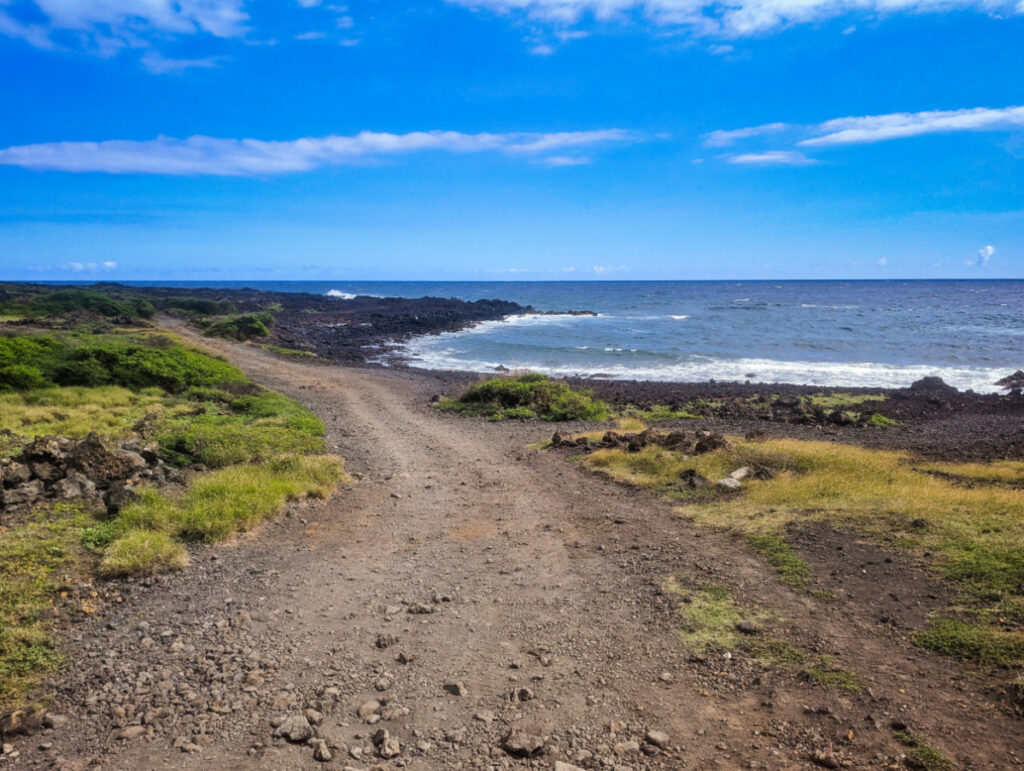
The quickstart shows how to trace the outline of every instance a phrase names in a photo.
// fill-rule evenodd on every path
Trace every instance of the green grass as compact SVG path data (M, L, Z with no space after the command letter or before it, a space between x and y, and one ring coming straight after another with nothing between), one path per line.
M873 426L886 428L898 425L898 421L889 418L876 412L871 415L867 422Z
M270 391L261 390L254 394L232 399L229 394L218 392L198 394L206 400L201 403L201 414L174 415L160 422L156 437L166 455L181 462L199 462L211 468L220 468L234 464L266 460L282 454L307 454L324 452L324 425L315 415L295 401Z
M961 480L993 484L1003 484L1013 486L1024 486L1024 461L1016 460L1002 460L989 463L923 463L918 466L921 470L944 474Z
M868 403L883 402L888 398L883 394L856 394L845 392L834 392L829 394L819 393L803 398L806 402L812 406L828 410L844 409L863 406Z
M818 667L812 667L801 670L799 678L825 688L834 689L850 692L859 692L864 688L860 677L853 671L836 666L829 658L822 656Z
M920 646L938 653L975 661L981 664L1005 667L1015 666L1024 660L1024 638L1017 632L1004 631L990 626L952 618L933 619L926 629L915 634L915 642Z
M726 650L736 648L742 636L735 625L747 617L741 608L735 604L726 588L713 584L706 584L693 591L689 591L672 578L667 584L667 590L684 598L679 610L681 621L680 635L685 646L696 651Z
M602 421L611 418L611 412L605 403L594 398L590 391L575 391L564 381L552 379L543 374L531 373L514 377L493 379L472 386L457 400L443 399L436 406L440 409L466 415L487 417L492 420L517 419L538 419L548 421L560 421L579 420Z
M750 534L746 537L752 546L767 557L770 564L777 569L784 583L796 587L803 587L810 583L810 567L806 561L800 558L784 540L781 536L766 534Z
M803 665L807 659L807 655L804 651L788 642L772 638L762 639L745 642L743 649L753 658L777 665Z
M130 530L118 538L107 548L99 567L100 574L109 577L125 576L183 568L187 565L188 559L183 544L165 533L151 530Z
M95 520L78 506L58 505L44 511L36 511L26 524L0 533L0 708L13 702L40 682L41 678L58 667L63 661L50 631L54 600L65 573L74 572L81 549L79 542L81 532Z
M630 417L649 422L656 422L700 418L701 416L685 409L677 409L667 405L653 405L645 408L631 406L622 410L621 414L626 417Z
M257 344L260 348L280 355L301 358L317 358L317 354L312 351L284 347L268 344Z
M917 761L917 767L926 771L951 771L958 766L943 753L920 736L903 731L895 731L894 736L897 741L908 748L907 756Z

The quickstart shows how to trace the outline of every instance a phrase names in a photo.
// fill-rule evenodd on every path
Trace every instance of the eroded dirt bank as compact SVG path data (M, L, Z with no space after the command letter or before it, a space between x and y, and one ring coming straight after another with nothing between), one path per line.
M326 421L329 445L362 480L325 503L302 507L229 547L194 550L192 567L179 574L123 585L124 602L87 626L69 648L76 665L61 677L53 710L68 717L62 726L19 743L17 759L0 760L0 768L315 768L316 739L324 739L332 767L483 768L575 766L636 769L904 767L893 727L906 726L970 769L1019 767L1024 746L1009 698L996 679L911 646L908 627L928 609L930 583L912 564L859 543L828 567L827 586L851 589L843 602L824 601L788 588L741 540L702 531L680 519L667 503L592 476L557 456L524 449L552 432L545 424L494 424L437 414L426 403L442 382L427 374L336 367L281 360L252 347L194 338L231 358L254 379L304 402ZM752 615L766 614L765 631L834 658L865 681L860 693L826 689L741 656L692 655L677 635L679 597L663 590L669 576L691 588L712 582L729 588ZM314 745L273 738L272 720L308 709L318 712ZM906 594L882 590L888 584L911 588ZM814 539L823 549L831 534Z

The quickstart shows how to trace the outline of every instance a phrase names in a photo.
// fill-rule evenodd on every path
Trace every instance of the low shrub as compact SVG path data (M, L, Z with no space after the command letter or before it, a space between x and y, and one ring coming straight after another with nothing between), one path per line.
M483 415L493 420L538 418L547 421L564 421L579 420L602 421L610 418L610 410L604 402L594 398L591 391L575 391L564 381L552 379L542 374L531 373L517 377L492 379L472 386L457 400L443 400L437 405L442 409L468 415Z
M269 336L274 319L273 314L268 312L242 314L208 323L203 330L204 335L238 341L246 341Z

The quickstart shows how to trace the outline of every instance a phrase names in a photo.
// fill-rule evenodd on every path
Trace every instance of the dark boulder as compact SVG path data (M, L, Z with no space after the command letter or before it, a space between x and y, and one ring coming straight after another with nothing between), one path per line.
M927 376L912 383L909 388L913 392L936 395L954 395L959 392L956 388L947 384L939 376Z
M699 473L694 469L685 469L680 474L680 478L682 482L692 489L704 488L710 486L711 482L705 477Z
M666 449L677 450L682 448L687 445L688 441L687 435L685 431L673 431L659 439L659 444Z
M104 488L109 487L112 481L126 479L147 465L139 454L122 451L114 451L104 438L95 433L91 433L84 439L77 443L68 455L67 462L69 467L80 472L95 482L97 487Z
M1016 394L1020 394L1024 389L1024 370L1017 370L1017 371L997 381L995 385L1007 390L1011 393Z
M693 450L694 454L705 454L729 447L729 445L725 438L720 434L708 431L700 431L697 435L697 440Z

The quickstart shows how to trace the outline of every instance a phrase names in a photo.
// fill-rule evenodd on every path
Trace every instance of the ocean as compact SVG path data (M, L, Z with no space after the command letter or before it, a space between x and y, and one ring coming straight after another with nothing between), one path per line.
M921 281L509 282L152 282L164 285L258 288L279 291L411 297L436 296L473 300L491 298L510 300L545 311L590 310L597 316L523 316L481 324L465 331L420 337L404 343L401 350L413 367L493 372L500 367L535 370L558 375L673 381L719 380L873 387L900 387L932 374L959 388L994 392L996 380L1024 366L1024 281Z

